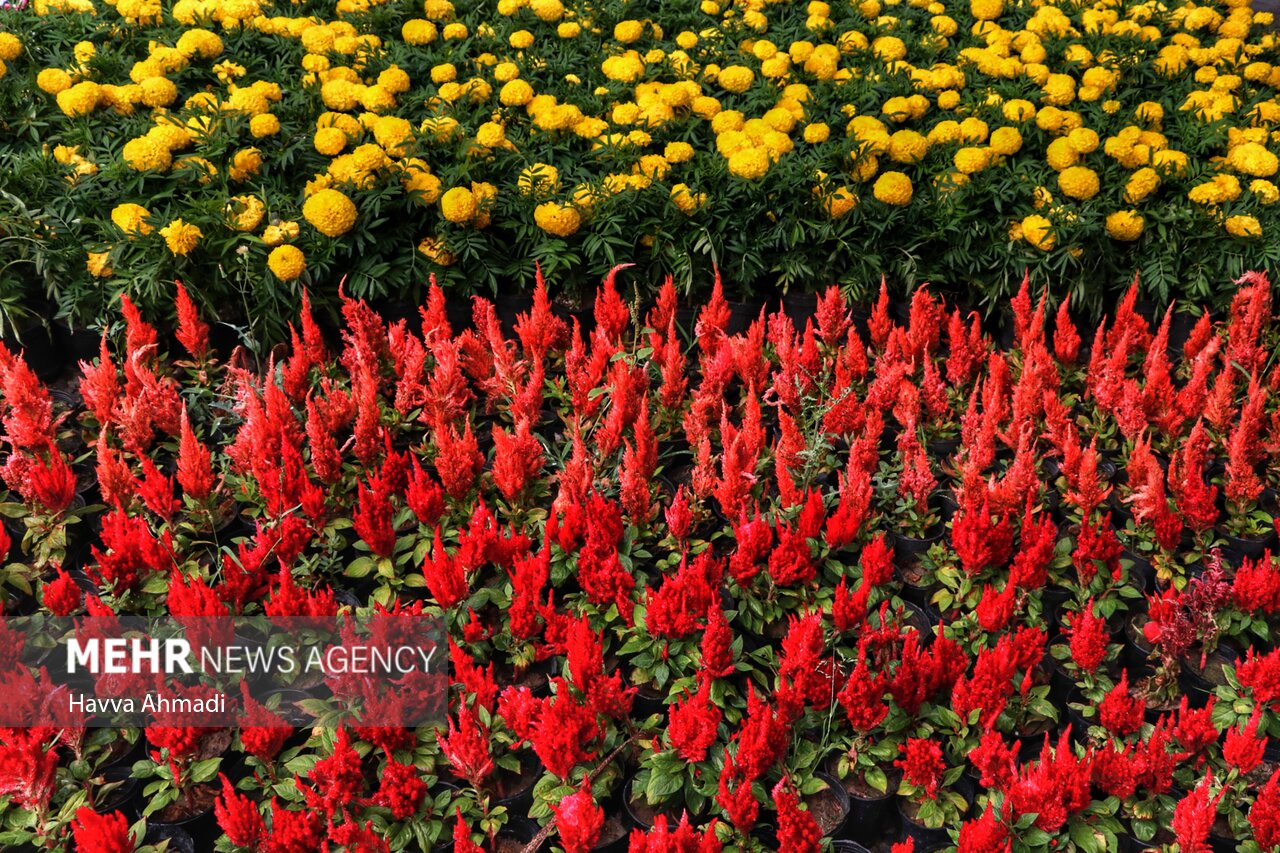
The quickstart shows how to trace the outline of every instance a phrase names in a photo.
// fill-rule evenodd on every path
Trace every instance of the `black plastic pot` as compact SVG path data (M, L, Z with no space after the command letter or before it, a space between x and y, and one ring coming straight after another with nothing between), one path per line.
M174 853L196 853L197 846L192 834L182 827L148 823L144 843L150 845L157 845L163 841L168 841L168 850ZM202 837L207 843L201 849L212 849L212 837L206 834Z
M823 773L814 773L815 777L826 783L827 790L818 794L812 795L810 799L828 793L835 798L840 816L836 824L824 830L824 838L842 838L851 814L851 799L844 787L833 777Z
M854 841L846 840L836 840L832 842L831 849L834 853L870 853L869 849Z
M952 843L950 835L946 828L932 829L926 827L908 817L903 810L904 799L899 798L898 803L898 813L901 820L903 838L909 838L913 840L915 853L926 853L948 846Z
M880 840L884 833L885 825L891 813L890 805L895 796L891 793L886 793L873 797L869 797L857 792L851 792L846 789L850 808L848 818L845 823L843 838L856 842L870 844Z
M1263 556L1266 551L1273 546L1276 540L1276 534L1274 529L1267 530L1264 534L1258 537L1243 538L1234 536L1225 530L1220 524L1214 530L1228 543L1222 550L1223 557L1235 568L1240 567L1244 560L1255 560Z

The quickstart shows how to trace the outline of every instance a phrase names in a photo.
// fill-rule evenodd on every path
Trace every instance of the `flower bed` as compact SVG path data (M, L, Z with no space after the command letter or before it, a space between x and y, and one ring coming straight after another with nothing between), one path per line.
M348 274L347 293L368 298L402 294L436 274L450 287L487 292L532 279L534 259L572 293L589 291L621 255L636 255L636 283L651 295L667 272L685 289L709 280L717 260L740 300L760 291L825 287L831 270L857 299L870 299L881 274L907 285L927 281L991 308L1013 296L1024 270L1098 314L1141 267L1148 298L1226 305L1229 280L1280 258L1276 141L1279 75L1273 17L1240 0L1202 5L1044 5L1037 2L668 2L646 9L544 0L351 0L291 3L129 0L44 0L0 15L0 149L6 160L0 190L0 264L24 273L0 305L15 316L39 293L78 323L111 318L115 293L128 292L154 318L170 304L166 282L181 276L209 314L254 327L260 340L283 340L304 283L327 306L337 304L337 274Z
M969 318L920 289L898 324L883 293L861 329L835 287L796 326L788 314L761 315L736 329L719 287L697 312L690 345L673 287L648 306L627 305L607 279L590 318L559 319L539 287L533 308L505 330L488 302L476 299L468 328L451 328L442 291L433 288L419 322L386 324L362 302L346 301L340 339L328 339L304 307L289 347L256 371L243 350L220 362L185 290L177 291L177 331L163 335L123 301L124 326L71 390L47 390L15 355L0 349L0 417L5 443L6 614L314 614L352 607L407 608L443 617L451 640L449 718L439 726L194 729L0 729L3 845L127 851L137 839L218 837L218 850L516 850L532 839L571 851L817 850L826 840L920 850L1116 850L1177 843L1182 851L1280 845L1279 652L1273 649L1280 571L1274 557L1280 425L1271 286L1256 273L1243 280L1224 320L1203 319L1171 353L1168 314L1154 330L1127 299L1092 335L1077 330L1064 310L1049 318L1024 287L1014 302L1015 346L999 351ZM29 698L35 682L14 677L3 693Z

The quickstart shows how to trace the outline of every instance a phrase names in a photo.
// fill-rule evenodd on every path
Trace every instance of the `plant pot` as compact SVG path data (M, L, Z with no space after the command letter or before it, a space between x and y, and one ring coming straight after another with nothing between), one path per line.
M47 326L41 319L41 313L36 313L15 323L16 328L10 329L3 339L3 344L10 350L20 355L29 367L41 381L46 382L58 377L66 363L66 351L60 344L59 337L55 326Z
M187 829L181 827L150 823L149 822L143 843L150 845L157 845L163 841L168 841L167 850L173 853L195 853L196 845L192 835ZM206 834L201 840L210 841L210 837Z
M870 853L869 849L856 842L847 840L837 840L832 842L831 849L833 853Z
M1276 533L1274 529L1267 530L1262 534L1252 537L1238 537L1231 534L1220 524L1215 527L1215 532L1225 540L1227 544L1222 550L1223 556L1233 568L1239 568L1245 560L1257 560L1276 542Z
M1178 676L1179 684L1192 707L1204 707L1217 687L1227 684L1224 673L1228 670L1234 670L1235 660L1233 656L1226 648L1220 647L1208 656L1203 669L1199 665L1199 660L1185 660L1180 668Z
M213 811L214 802L220 792L220 786L208 782L191 788L192 803L184 805L175 802L149 816L147 821L149 828L153 826L162 831L182 830L190 834L192 838L203 838L218 831Z
M824 838L838 838L843 836L851 811L851 799L844 787L833 777L823 773L814 773L815 777L823 781L828 788L806 798L805 802L809 811L822 830Z
M532 804L532 790L542 774L540 764L536 758L527 753L520 755L521 773L516 777L504 776L498 778L501 785L495 783L494 791L499 805L506 807L509 814L526 816Z
M907 800L899 798L897 808L902 825L902 835L904 839L909 838L914 842L914 853L926 853L948 846L952 843L950 835L946 828L931 829L918 822L909 813Z

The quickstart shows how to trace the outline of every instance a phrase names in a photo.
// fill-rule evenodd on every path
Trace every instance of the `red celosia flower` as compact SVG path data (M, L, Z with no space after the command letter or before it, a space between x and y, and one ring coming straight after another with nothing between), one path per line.
M1038 761L1023 765L1017 776L1010 784L1007 791L1007 805L1013 816L1036 813L1034 826L1048 833L1055 833L1064 825L1071 815L1084 809L1092 802L1090 786L1090 770L1087 759L1077 757L1071 746L1067 732L1063 732L1055 748L1049 745L1047 737Z
M737 831L745 835L751 832L758 817L759 804L754 795L752 781L738 766L726 749L718 783L717 804L723 809L729 821Z
M176 283L176 307L178 322L175 336L192 357L199 361L203 361L208 351L208 337L209 327L201 320L198 310L181 282Z
M1236 605L1242 610L1248 613L1261 613L1270 615L1280 611L1280 568L1268 549L1263 555L1255 560L1244 559L1236 574L1233 584L1233 593Z
M433 545L430 554L424 560L422 570L427 587L436 601L442 608L449 610L466 598L468 591L466 567L458 556L448 554L442 542L440 529L437 525L434 534Z
M101 541L108 550L105 554L95 546L90 547L95 564L89 567L90 575L100 583L114 586L117 590L134 589L140 583L143 571L152 572L167 570L172 564L168 549L152 535L145 518L128 516L123 510L115 510L104 515L101 521Z
M82 596L81 589L75 581L60 565L56 570L56 578L43 584L42 602L47 609L56 616L65 617L80 607Z
M753 684L748 683L747 712L734 738L737 743L736 764L745 776L752 779L758 778L771 768L784 754L790 737L789 722L783 719L766 700L757 695Z
M946 768L940 744L928 738L909 738L900 747L903 757L893 763L902 770L904 779L907 783L922 790L925 798L934 799Z
M1004 629L1012 618L1016 601L1017 587L1010 582L1002 592L996 593L992 587L984 585L975 613L979 625L986 633L995 633Z
M687 693L683 699L669 707L668 735L673 746L682 758L690 762L699 762L705 759L708 748L715 741L722 714L719 708L710 699L711 678L701 678L697 693Z
M1144 705L1141 699L1130 695L1127 670L1123 670L1120 681L1104 697L1098 707L1099 723L1110 732L1118 736L1124 737L1137 731L1141 728L1143 721Z
M1055 329L1053 341L1055 356L1064 364L1070 366L1075 364L1079 355L1081 340L1076 328L1070 316L1068 308L1068 300L1064 299L1059 305L1055 318Z
M690 636L698 629L698 621L715 604L719 604L719 589L724 568L708 549L691 560L683 559L675 574L665 578L660 588L647 590L646 615L646 626L651 636L677 639Z
M738 547L730 558L729 570L735 581L741 586L747 585L758 572L760 562L769 555L773 541L773 532L771 526L757 514L754 519L744 519L735 525L735 539Z
M1255 702L1267 705L1280 698L1280 650L1261 655L1256 653L1251 646L1247 651L1245 660L1237 666L1237 676L1242 686L1249 689Z
M242 700L244 708L240 725L240 741L244 752L255 757L264 764L269 764L274 760L293 733L293 728L283 724L282 720L265 706L255 700L251 695L247 681L241 681Z
M116 811L100 815L90 807L82 806L77 811L71 829L77 853L132 853L136 846L130 831L130 822L121 811Z
M528 422L522 420L511 434L495 426L492 433L494 448L493 474L495 486L508 502L514 502L539 475L544 461L540 442L530 433Z
M26 483L20 488L27 499L43 508L45 512L51 515L59 515L68 507L75 496L75 475L61 452L56 451L48 454L48 460L37 456L25 470Z
M1012 842L1007 829L1000 820L995 810L989 804L981 816L964 822L961 826L957 843L957 853L1007 853L1012 850Z
M417 770L413 765L397 762L388 755L387 762L382 771L379 788L373 799L374 803L389 809L393 820L407 820L414 816L428 791L426 783L421 779Z
M280 805L277 799L272 797L272 814L270 831L261 846L262 853L295 853L319 850L325 835L326 822L322 812L307 810L292 811Z
M1216 697L1210 696L1206 707L1195 709L1190 707L1188 697L1183 696L1178 713L1178 721L1174 734L1183 750L1192 755L1199 753L1210 745L1216 743L1219 733L1212 720Z
M586 746L596 738L599 731L594 712L573 697L565 680L556 678L556 695L544 701L531 737L535 752L549 771L562 779L567 779L576 765L593 757L595 753Z
M633 830L629 840L629 853L721 853L722 845L716 835L717 822L713 820L700 834L689 824L688 813L683 813L677 827L671 829L666 815L656 815L653 828L646 833L640 829Z
M700 644L700 651L702 666L702 672L707 679L721 678L732 674L735 668L733 659L732 642L732 630L725 616L719 601L715 601L708 607L706 624Z
M855 593L849 593L846 584L846 577L842 576L833 594L832 613L833 621L837 631L841 633L847 632L863 623L866 617L866 609L871 588L865 582L860 584Z
M493 771L495 766L491 755L488 729L480 722L475 710L463 704L457 711L458 724L455 728L453 718L448 718L448 734L437 731L437 740L454 773L475 788L479 788Z
M43 737L36 736L38 729L19 730L17 732L31 732L29 736L13 738L11 742L0 744L0 795L11 796L16 805L42 815L49 804L56 787L59 756L57 748L46 748ZM16 653L13 660L5 663L11 667L18 662ZM21 645L16 650L20 655Z
M1213 783L1213 775L1211 770L1200 782L1197 787L1177 803L1171 823L1181 853L1212 853L1212 848L1209 842L1209 836L1216 817L1217 807L1224 793L1220 792L1217 797L1210 797L1210 787Z
M594 846L600 837L605 818L604 810L593 800L590 784L584 782L582 787L573 794L562 799L558 805L553 805L556 829L559 834L565 853L588 853Z
M329 757L318 761L311 770L310 778L315 790L306 792L308 802L313 808L320 807L324 813L332 813L336 807L353 802L364 789L364 777L360 756L351 745L347 731L345 727L338 729L332 753Z
M451 424L436 428L434 436L437 453L436 460L436 469L447 494L455 500L460 500L467 495L475 484L476 478L484 463L484 456L478 451L478 443L468 422L460 436Z
M837 697L855 731L863 734L870 732L888 716L889 708L885 700L885 674L878 672L873 674L867 662L867 642L865 638L859 645L856 665Z
M450 661L453 667L453 677L455 682L463 686L465 696L474 698L475 702L491 711L498 694L498 690L494 677L494 664L491 660L486 667L480 667L471 656L449 636Z
M812 814L799 808L799 799L788 777L784 776L775 786L772 793L778 818L777 834L779 850L788 853L816 853L820 848L822 832Z
M1223 746L1223 758L1229 766L1238 770L1241 775L1248 775L1261 763L1268 739L1265 734L1261 737L1256 737L1261 708L1256 706L1247 724L1230 728L1226 734Z
M369 548L372 553L383 558L390 558L393 554L396 538L393 526L390 498L380 478L374 481L373 488L366 488L362 483L358 487L357 501L352 513L353 528Z
M255 803L245 795L238 793L225 774L220 774L222 786L221 794L215 802L214 811L218 825L232 844L238 847L256 848L259 842L266 834L264 820Z
M213 487L213 477L210 451L195 436L191 428L187 412L184 406L181 417L181 432L178 462L177 479L184 492L198 502L202 502L209 497Z
M929 497L936 487L937 481L930 468L927 456L916 435L914 428L905 430L899 435L898 448L902 459L903 469L898 485L899 498L908 499L917 512L922 513L928 510Z
M1280 770L1276 770L1260 790L1248 813L1249 823L1253 831L1254 839L1262 850L1270 851L1280 846Z
M984 787L1002 790L1017 774L1017 757L1021 744L1016 741L1011 749L1002 734L998 730L992 729L986 732L979 741L979 745L970 752L969 759L980 774L980 782Z
M1120 557L1124 549L1112 529L1109 512L1095 522L1086 521L1081 524L1080 531L1072 557L1073 562L1082 585L1087 586L1096 574L1100 565L1106 568L1113 579L1119 579L1121 570Z
M1093 611L1093 601L1091 597L1078 614L1073 615L1068 631L1072 659L1080 670L1090 674L1095 673L1105 658L1110 632L1104 619L1095 615Z
M812 582L816 576L816 566L811 549L805 537L797 530L786 524L780 524L778 531L778 544L769 555L768 562L769 575L778 587L787 587L807 584Z

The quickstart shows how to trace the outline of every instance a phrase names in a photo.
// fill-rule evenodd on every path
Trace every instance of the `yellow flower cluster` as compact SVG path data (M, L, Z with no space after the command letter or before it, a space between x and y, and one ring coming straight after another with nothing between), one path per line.
M1272 236L1280 209L1280 61L1270 16L1239 0L1173 6L1151 2L1058 4L989 0L947 5L937 0L704 0L687 14L664 9L603 24L596 10L561 0L499 0L491 5L445 0L297 0L285 5L246 0L109 0L35 0L36 16L95 16L101 25L51 67L31 67L21 37L0 32L0 85L10 86L19 68L26 91L50 121L50 149L69 182L138 180L158 190L170 181L215 197L226 209L222 223L174 200L156 211L161 236L172 255L186 255L217 227L235 232L280 281L292 281L363 229L420 222L410 244L438 264L455 260L449 244L506 216L499 229L570 239L632 209L627 196L643 192L674 217L822 216L851 228L888 222L905 243L930 232L925 211L952 204L976 222L995 221L1013 237L1010 252L1073 250L1090 237L1111 251L1149 244L1156 224L1224 230L1238 237ZM122 203L103 241L148 236L150 212ZM135 48L120 48L111 34L128 30Z

